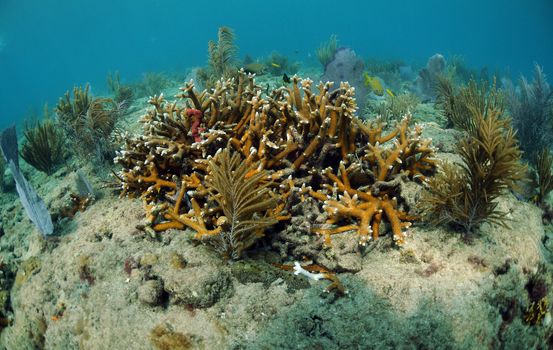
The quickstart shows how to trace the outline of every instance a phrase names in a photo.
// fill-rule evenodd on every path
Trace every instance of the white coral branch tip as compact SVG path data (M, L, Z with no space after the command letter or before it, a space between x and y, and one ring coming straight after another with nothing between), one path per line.
M300 275L300 274L310 279L317 280L324 279L324 274L320 273L312 273L306 270L301 266L299 262L295 261L297 262L294 262L294 267L293 267L295 276L296 275Z

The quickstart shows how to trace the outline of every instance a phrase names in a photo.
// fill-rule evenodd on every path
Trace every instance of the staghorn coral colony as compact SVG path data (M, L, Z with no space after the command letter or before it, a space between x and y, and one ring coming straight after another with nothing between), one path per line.
M422 138L420 126L409 126L410 116L406 116L387 134L379 123L366 123L357 118L354 91L346 82L333 91L331 83L320 84L317 94L312 89L312 81L294 76L291 87L281 87L264 97L253 76L240 71L238 79L220 80L212 92L195 90L192 81L181 88L180 101L168 102L161 96L155 96L148 102L154 106L143 119L144 135L128 139L115 160L124 168L118 175L123 195L142 197L150 226L156 231L188 227L195 230L197 239L225 234L234 220L225 208L232 200L255 206L258 227L253 227L252 234L259 236L270 221L283 222L290 219L290 212L295 205L311 197L326 211L327 220L312 232L324 236L325 244L330 245L331 235L349 231L356 232L360 245L380 236L382 222L389 222L395 243L401 244L412 219L402 207L399 189L404 179L423 182L435 171L435 161L430 141ZM271 204L259 198L260 192L237 191L232 199L213 184L215 173L211 157L218 159L218 150L238 153L249 168L236 173L243 174L241 181L252 181L251 188L262 182L263 193ZM239 235L222 240L233 241L240 239ZM241 253L234 251L232 256L237 257Z

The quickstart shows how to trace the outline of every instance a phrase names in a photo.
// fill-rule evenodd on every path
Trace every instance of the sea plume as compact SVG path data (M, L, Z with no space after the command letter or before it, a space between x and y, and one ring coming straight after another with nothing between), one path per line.
M206 180L206 186L212 197L218 204L224 215L218 218L223 229L220 234L210 237L210 243L223 255L236 259L240 257L243 251L252 245L257 239L263 235L263 230L278 221L272 217L265 215L268 211L276 206L276 201L270 194L270 182L266 180L268 173L264 171L257 171L252 165L248 165L242 158L238 152L231 153L228 147L209 161L209 174Z
M429 189L424 193L421 203L426 219L434 224L448 224L454 227L462 229L466 236L472 234L484 222L489 222L497 224L506 224L506 214L498 210L496 199L506 190L515 188L515 183L525 177L526 169L520 162L521 154L514 132L507 119L501 119L499 111L495 110L489 110L486 117L480 113L476 114L474 134L468 136L459 143L458 150L462 160L461 166L448 163L443 164L440 173L429 181Z

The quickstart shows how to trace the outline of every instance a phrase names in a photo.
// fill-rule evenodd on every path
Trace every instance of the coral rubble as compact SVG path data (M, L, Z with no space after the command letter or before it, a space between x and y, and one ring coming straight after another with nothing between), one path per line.
M139 196L143 199L151 226L157 231L188 226L197 232L197 237L219 235L219 239L229 232L229 199L222 200L227 190L214 184L214 166L222 166L220 155L211 160L221 148L230 147L243 159L244 164L229 174L234 180L247 184L241 192L257 187L259 193L250 198L256 198L259 220L266 218L275 222L289 219L292 206L312 196L328 214L327 224L312 231L325 235L327 244L331 234L348 231L357 231L361 243L379 236L379 227L384 218L389 222L396 241L401 244L403 237L402 229L409 226L411 218L399 208L399 187L404 179L425 181L425 176L433 173L435 166L430 141L421 139L421 126L410 127L408 115L386 135L378 122L366 124L357 118L354 91L346 82L333 91L331 83L320 83L316 92L311 80L293 77L291 87L280 87L266 96L250 74L240 71L237 78L218 81L212 92L195 90L192 81L181 88L180 102L167 102L163 96L153 96L149 102L154 106L143 119L144 135L129 137L115 160L123 167L118 175L123 195ZM253 242L243 237L242 245L246 248Z

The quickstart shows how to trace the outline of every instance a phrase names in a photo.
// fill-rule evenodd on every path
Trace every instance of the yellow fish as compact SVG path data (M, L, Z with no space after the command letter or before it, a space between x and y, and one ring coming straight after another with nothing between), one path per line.
M271 66L276 68L280 68L282 67L278 64L273 62L272 61Z
M390 97L395 97L395 94L388 88L387 87L386 92Z
M371 77L366 71L363 76L364 78L364 82L365 86L370 87L375 94L379 96L383 96L384 92L384 89L379 79L375 77Z

